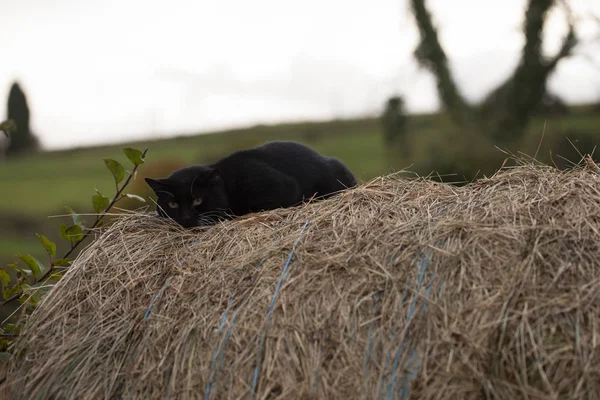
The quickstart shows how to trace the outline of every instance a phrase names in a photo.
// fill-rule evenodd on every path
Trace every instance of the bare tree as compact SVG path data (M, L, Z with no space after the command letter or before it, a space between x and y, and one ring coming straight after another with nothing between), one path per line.
M542 35L545 19L548 12L556 4L558 0L529 0L525 11L523 31L525 41L518 65L509 78L490 93L480 105L469 105L457 86L450 70L446 54L439 41L436 27L432 24L432 19L424 0L410 0L411 9L420 32L420 41L414 53L416 59L420 65L434 74L440 99L445 110L461 125L475 124L479 127L483 126L495 142L505 142L522 136L528 122L538 109L545 94L548 79L561 60L570 56L574 48L578 43L571 15L565 3L560 3L567 9L568 23L568 31L557 54L549 58L545 58L542 53Z

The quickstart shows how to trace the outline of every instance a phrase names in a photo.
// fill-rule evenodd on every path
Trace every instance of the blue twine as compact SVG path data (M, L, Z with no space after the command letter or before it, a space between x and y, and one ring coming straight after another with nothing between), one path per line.
M277 296L282 285L284 279L287 275L290 264L296 248L301 238L301 237L312 217L311 215L307 220L303 226L296 240L293 245L292 249L285 264L277 284L266 318L265 328L261 336L259 345L258 352L251 391L251 397L254 398L259 376L260 369L262 361L262 354L264 343L269 326L271 317L273 311ZM317 208L313 214L317 211Z
M415 306L418 296L419 291L420 291L427 267L431 259L433 252L433 248L431 248L425 260L422 253L420 256L419 269L416 287L411 302L403 331L406 332L414 314ZM392 372L392 377L388 387L388 393L393 400L394 394L396 383L396 375L398 370L400 359L404 345L404 334L399 344L394 358L394 362Z
M165 282L161 288L156 294L147 310L144 312L143 320L147 319L154 305L170 281L175 275L171 275ZM165 399L168 399L170 391L169 385L167 383L167 390L165 395ZM199 239L196 239L192 245L196 245L199 243ZM185 261L184 259L180 260L180 265L183 265ZM122 378L121 383L122 387L123 380ZM117 399L120 399L120 396L117 396ZM134 353L135 355L135 350ZM169 379L170 381L170 376Z
M211 391L216 387L216 383L214 379L219 373L229 341L238 313L244 304L239 305L234 313L227 330L223 345L220 352L216 366L213 366L215 356L214 352L217 352L224 323L231 304L237 292L237 287L233 292L227 308L224 313L218 333L218 337L216 342L210 369L209 372L209 380L207 384L207 388L204 399L210 398ZM259 263L250 278L251 282L254 280L254 276L267 259L266 254ZM274 242L274 243L278 242L280 238L279 234Z
M405 382L402 386L402 393L399 397L403 399L408 397L409 385L411 379L412 377L413 379L416 374L416 369L418 366L419 359L415 359L416 352L413 348L409 362L408 367L412 366L413 362L413 360L417 364L415 367L410 370L409 374L406 378Z
M424 261L422 252L420 255L419 269L415 292L414 292L407 316L406 322L403 331L406 332L413 315L416 301L422 285L427 267L432 257L434 248L432 246L427 257ZM394 399L394 390L396 383L396 374L398 369L401 353L404 346L404 334L395 354L391 380L389 384L387 394L389 398ZM403 389L402 399L404 395L408 396L408 385L410 380L410 376L414 377L416 374L417 366L411 370ZM431 289L431 283L426 290L425 302L421 309L422 311L426 310ZM398 321L401 314L399 309L394 326L390 343L393 343ZM409 365L412 365L416 352L414 348L412 349ZM392 352L390 348L384 369L385 372L389 363L389 358ZM407 283L401 302L404 303L404 295L410 283L410 279ZM380 393L385 383L385 373L380 386ZM439 212L438 216L447 214L447 209L444 209ZM441 290L443 278L442 276L438 285L438 290ZM440 241L436 246L443 246L444 242ZM418 359L415 361L418 367ZM397 261L393 258L393 262Z
M207 391L205 394L205 399L210 398L211 391L216 387L217 383L213 380L218 374L222 365L224 357L229 341L238 313L244 304L240 304L233 314L224 339L223 345L219 354L219 358L213 372L213 366L211 361L211 367L212 377L207 386ZM226 319L226 316L228 312L230 303L222 318L222 323L219 329L219 339L220 337L222 332L222 328ZM267 257L264 257L255 270L255 274L263 264ZM237 287L230 298L230 302L232 301L237 291ZM215 348L216 352L218 348L219 340L216 341ZM252 274L251 279L253 280L254 276Z
M167 400L168 400L170 393L170 384L169 384L172 374L172 368L170 372L169 371L169 376L167 382L167 388L164 399Z
M400 306L398 309L394 323L390 339L390 343L394 343L396 333L399 323L402 312L402 304L403 306L411 281L410 276L408 280L405 285L400 302ZM389 364L391 360L391 354L392 348L391 350L391 346L388 350L386 359L383 371L387 371ZM382 376L378 393L381 393L385 384L386 378L385 373Z
M214 376L215 378L218 374L222 365L224 359L224 355L229 342L235 321L237 317L238 311L242 308L240 307L234 312L230 326L226 333L222 350L219 355L219 359L216 366ZM217 386L217 382L214 382L211 386L209 390L211 391ZM210 397L210 391L209 394Z
M219 341L217 337L217 341L214 348L211 360L211 364L209 372L209 377L206 388L205 393L204 399L207 400L209 396L211 388L212 379L213 379L215 360L216 362ZM224 313L221 320L218 330L218 336L220 337L223 328L225 324L226 319L234 298L237 291L237 287L233 292L228 301L228 304Z
M409 368L409 373L404 383L403 387L402 396L399 397L403 399L408 396L409 386L410 382L416 375L418 367L419 361L420 360L416 359L416 366L410 368L411 367L415 358L416 351L414 347L411 353L411 357L407 368ZM430 283L425 293L425 300L421 310L424 313L428 305L428 301L431 291L432 287Z
M161 288L156 294L153 299L150 305L146 311L144 315L143 320L146 320L151 311L155 303L172 278L173 278L173 275L168 278L167 279Z

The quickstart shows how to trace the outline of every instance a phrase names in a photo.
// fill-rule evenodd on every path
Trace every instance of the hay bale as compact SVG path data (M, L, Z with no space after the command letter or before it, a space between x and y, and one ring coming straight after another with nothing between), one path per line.
M406 180L397 175L380 178L328 200L296 208L258 214L195 231L185 231L149 215L126 215L88 247L28 321L15 351L22 356L12 361L9 378L14 399L111 398L138 399L181 398L322 398L333 399L406 397L428 399L600 398L599 314L600 169L590 161L566 173L546 166L518 166L460 188L423 180Z

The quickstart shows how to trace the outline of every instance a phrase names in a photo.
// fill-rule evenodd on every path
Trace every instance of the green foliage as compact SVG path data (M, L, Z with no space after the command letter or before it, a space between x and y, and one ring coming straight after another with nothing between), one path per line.
M404 107L404 101L402 97L398 96L393 96L386 102L386 106L381 117L382 126L385 140L387 144L405 144L402 142L406 135L406 124L407 118Z
M68 266L69 264L72 260L68 258L61 258L53 260L52 265L54 267L61 267Z
M2 295L5 300L7 300L16 295L20 295L23 291L23 283L24 282L20 281L13 286L9 288L3 290Z
M10 263L6 265L17 272L17 277L19 278L25 276L23 277L27 277L31 275L32 274L31 271L29 271L13 263Z
M65 206L66 211L70 214L71 214L73 220L76 225L84 226L83 225L83 219L79 214L75 213L71 207L67 206Z
M44 247L46 251L51 258L55 257L56 253L56 244L44 236L39 234L36 235Z
M124 148L123 151L127 158L132 162L134 166L142 165L144 163L143 154L141 151L133 148Z
M33 274L33 277L37 279L38 278L40 277L44 268L42 264L32 256L30 255L17 254L18 259L19 258L29 267Z
M12 131L10 144L7 151L8 154L20 153L37 149L39 146L37 139L31 131L29 123L30 121L30 113L26 97L19 84L15 82L11 87L9 94L7 105L7 115L8 119L14 121L14 125Z
M48 280L60 280L63 276L63 274L56 272L52 274L48 277Z
M110 199L104 196L96 189L96 193L92 196L92 200L93 210L97 213L99 213L103 211L108 207L110 203Z
M32 291L32 287L24 283L22 288L24 292L24 294L18 298L18 300L21 304L25 304L26 303L30 306L34 306L34 307L38 305L41 299L40 295Z
M0 270L0 282L2 283L2 287L4 288L8 287L11 281L11 277L10 276L6 271L2 270Z
M131 161L134 167L126 181L120 187L119 185L125 178L125 169L119 162L108 158L104 159L104 163L111 173L116 185L116 194L112 202L96 189L96 194L92 198L92 206L97 215L94 224L90 227L84 227L84 222L81 216L73 211L71 207L65 207L74 222L69 225L64 223L60 224L60 237L70 243L70 248L63 257L55 258L57 253L57 245L45 236L40 234L36 234L39 241L50 259L50 264L47 268L33 256L29 254L17 254L18 258L24 263L25 268L14 263L7 266L16 272L17 280L11 287L11 276L6 270L0 270L0 281L2 285L2 295L6 302L17 299L25 309L25 312L32 312L49 289L48 281L59 281L63 275L61 271L69 266L71 261L69 256L94 228L100 225L102 219L118 199L129 196L123 192L139 166L143 164L146 151L142 152L132 148L128 148L123 151ZM18 327L2 326L2 332L9 332L19 335ZM0 351L5 351L10 341L0 342ZM135 198L138 196L130 195Z
M74 225L68 226L65 224L60 224L60 232L61 236L64 240L68 241L73 245L74 243L83 239L83 231L80 225Z
M4 331L7 332L17 334L21 333L20 332L20 328L17 326L13 324L6 324L3 328Z
M106 166L111 172L114 178L116 185L117 185L124 179L125 175L125 170L123 166L117 161L112 159L104 159L104 162Z

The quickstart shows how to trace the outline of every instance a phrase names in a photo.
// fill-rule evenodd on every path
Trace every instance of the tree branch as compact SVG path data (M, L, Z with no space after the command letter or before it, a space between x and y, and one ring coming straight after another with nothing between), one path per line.
M455 82L449 67L446 54L439 42L437 31L432 22L431 16L425 4L425 0L410 0L411 8L420 33L420 41L414 52L414 54L419 64L434 74L437 82L437 87L440 99L444 107L458 123L463 123L467 121L467 114L470 110Z
M519 63L511 77L491 93L483 103L484 112L489 112L493 121L492 137L498 141L504 141L518 138L522 135L530 119L535 112L547 90L547 81L559 62L570 55L577 42L574 26L568 9L569 31L563 42L560 50L554 57L545 62L542 52L542 35L547 12L556 4L556 0L529 0L525 15L524 29L525 43L522 50Z

